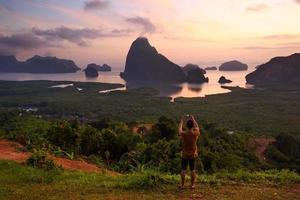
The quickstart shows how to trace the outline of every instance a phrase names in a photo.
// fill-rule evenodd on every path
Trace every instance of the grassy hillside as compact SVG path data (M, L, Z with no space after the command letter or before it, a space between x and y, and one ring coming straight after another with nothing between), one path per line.
M179 199L262 199L297 199L300 195L299 186L300 182L299 167L300 94L298 89L290 89L282 88L262 90L247 90L233 87L233 93L214 95L204 98L179 98L172 104L169 98L156 97L157 91L147 88L125 91L118 91L107 94L98 93L98 91L123 87L118 84L88 83L47 81L27 81L23 82L1 81L0 88L0 138L17 141L24 146L18 150L34 152L26 164L19 164L9 161L0 161L0 199ZM201 136L198 143L199 155L197 162L197 169L200 175L197 179L197 189L193 191L188 190L180 191L176 188L179 181L181 143L177 136L177 127L180 116L187 113L194 114L201 125ZM70 159L84 159L103 168L118 171L122 175L115 175L64 171L54 166L51 160L40 162L46 153ZM274 135L275 142L268 147L265 155L268 160L258 160L248 142L258 135ZM137 127L140 122L151 122L151 127L138 134L132 130ZM73 83L75 87L59 88L48 88L52 85ZM38 111L26 112L25 108L38 108ZM299 171L298 173L286 169Z
M126 199L170 199L187 198L196 199L202 197L207 200L218 199L230 199L234 200L251 199L279 199L297 199L300 193L299 188L295 183L299 183L300 179L299 175L286 171L275 171L255 174L244 172L233 174L222 173L213 175L200 175L197 180L197 189L193 191L188 189L181 191L177 189L177 184L179 180L179 176L174 175L172 176L149 171L117 176L110 176L103 174L88 173L64 171L47 171L22 165L9 161L0 161L0 199L46 199Z
M139 121L154 122L161 114L175 119L179 119L181 115L188 113L193 114L202 122L209 123L214 123L223 128L230 130L236 130L246 132L253 134L272 135L277 135L281 133L290 133L295 135L299 135L300 124L300 92L297 88L288 90L284 88L258 90L248 90L237 88L233 88L233 92L226 94L214 95L203 98L178 98L174 103L170 103L168 98L154 97L157 91L150 89L143 89L124 91L118 91L107 94L99 94L98 91L122 86L118 84L88 83L74 83L75 86L84 89L80 91L73 87L63 88L47 88L53 85L71 82L39 81L29 81L23 82L5 81L1 81L0 88L0 109L4 110L27 106L35 107L39 108L38 113L56 116L78 116L88 120L93 120L105 117L109 117L113 119L125 121Z

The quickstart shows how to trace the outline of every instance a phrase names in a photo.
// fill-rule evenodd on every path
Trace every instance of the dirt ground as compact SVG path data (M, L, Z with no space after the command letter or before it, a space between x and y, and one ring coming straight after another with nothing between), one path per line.
M57 165L61 166L65 169L70 170L76 170L86 172L109 173L107 174L113 175L117 175L118 173L104 169L92 164L86 162L82 160L71 160L64 158L55 157L51 155L50 156L54 161ZM0 159L5 160L11 160L15 161L19 163L25 162L29 157L32 154L29 152L17 151L22 148L22 145L18 144L18 143L6 140L0 140Z

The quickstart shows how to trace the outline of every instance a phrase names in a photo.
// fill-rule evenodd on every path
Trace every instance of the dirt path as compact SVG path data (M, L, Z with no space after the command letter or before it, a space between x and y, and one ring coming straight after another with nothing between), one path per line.
M26 160L30 155L30 153L26 152L19 152L15 149L23 147L19 144L14 142L12 142L5 140L0 140L0 159L3 160L13 160L19 163L26 161Z
M95 165L86 162L82 160L70 160L68 159L51 156L50 156L54 161L57 165L61 166L65 169L70 170L76 170L86 172L106 173L113 176L118 175L118 173L101 168L100 168ZM0 160L11 160L15 161L19 163L25 162L31 154L30 152L24 152L16 150L19 149L23 148L20 144L6 140L0 140Z
M273 138L260 137L258 138L253 138L249 140L249 147L253 149L254 149L256 157L257 156L261 162L266 160L265 153L266 150L269 145L275 142L275 139Z

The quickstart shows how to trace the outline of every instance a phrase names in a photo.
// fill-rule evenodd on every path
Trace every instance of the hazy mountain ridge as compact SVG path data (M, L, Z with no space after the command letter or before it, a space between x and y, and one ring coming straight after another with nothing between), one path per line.
M296 83L300 83L300 53L296 53L286 57L277 57L273 58L268 62L264 64L258 66L256 70L246 76L247 83L254 84L267 84Z
M81 69L76 65L74 61L65 59L61 59L56 57L44 57L36 55L24 62L18 61L15 56L0 56L0 71L2 72L23 73L74 73L76 72Z

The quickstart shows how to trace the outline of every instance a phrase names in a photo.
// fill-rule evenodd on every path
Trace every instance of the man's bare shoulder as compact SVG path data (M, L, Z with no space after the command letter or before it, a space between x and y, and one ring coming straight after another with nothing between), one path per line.
M179 131L178 135L181 136L185 134L185 131L183 130L181 131Z
M193 134L198 135L200 134L200 132L199 128L194 128L193 130Z

